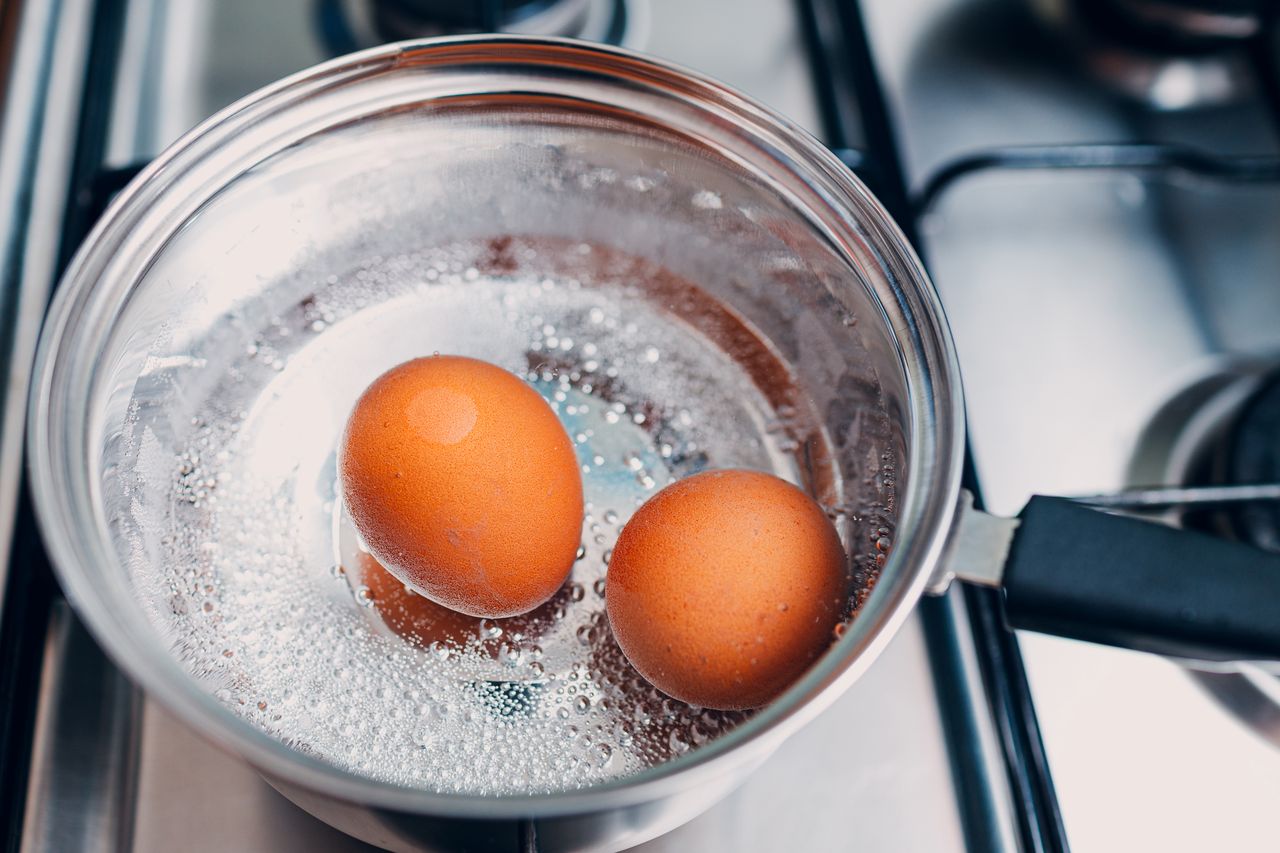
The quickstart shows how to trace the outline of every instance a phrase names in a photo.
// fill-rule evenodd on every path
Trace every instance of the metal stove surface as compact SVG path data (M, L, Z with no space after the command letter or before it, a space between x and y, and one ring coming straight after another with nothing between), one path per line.
M975 460L990 509L1015 513L1031 493L1089 494L1122 488L1141 432L1164 401L1230 354L1275 354L1280 344L1280 188L1099 172L999 172L971 175L953 186L923 221L925 250L951 320L962 360ZM1274 804L1280 795L1280 752L1227 714L1178 667L1167 660L1034 635L1020 636L1068 836L1077 851L1275 850ZM1152 141L1185 143L1217 154L1276 154L1274 118L1255 100L1230 108L1164 114L1137 107L1088 84L1052 38L1033 24L1025 3L990 0L929 0L908 4L885 1L866 4L870 35L894 111L910 178L917 187L942 163L962 153L1004 145Z
M91 731L67 741L80 724L74 707L85 676L104 667L99 654L64 605L57 610L50 647L71 657L67 671L45 683L24 850L263 851L368 849L298 810L238 759L219 751L162 709L113 681L125 741L122 755L93 763L94 751L106 749ZM643 847L648 850L839 850L948 851L966 846L922 626L913 619L864 679L827 713L782 747L738 792L692 823ZM146 159L203 117L250 90L327 57L314 24L311 0L132 0L125 19L124 42L107 147L108 163L120 166ZM752 0L735 5L731 15L721 3L634 0L646 30L643 49L719 77L775 106L810 129L819 123L795 8L785 0ZM136 762L136 789L119 787L121 762Z

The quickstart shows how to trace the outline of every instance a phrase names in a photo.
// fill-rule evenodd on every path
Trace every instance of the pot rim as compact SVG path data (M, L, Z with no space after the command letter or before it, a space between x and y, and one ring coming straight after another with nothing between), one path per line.
M152 162L113 201L76 254L57 291L40 341L28 414L28 458L35 506L54 569L70 602L116 663L152 696L217 744L242 756L263 773L338 799L411 813L497 819L590 812L651 801L674 794L711 775L732 772L770 749L826 707L871 664L912 610L940 556L953 519L963 457L964 405L955 351L938 296L905 237L859 179L811 135L768 108L703 75L625 49L563 39L510 36L460 36L395 43L341 57L293 75L240 99L185 134ZM723 121L725 114L767 143L784 146L801 171L791 170L826 206L828 235L848 258L857 246L872 250L882 276L877 293L907 382L910 431L905 468L907 485L899 494L898 533L879 583L846 634L787 692L731 732L689 753L641 772L582 789L554 793L490 796L433 792L369 779L292 749L231 712L187 674L156 638L145 618L107 606L95 567L118 561L102 530L90 488L67 488L88 473L69 470L66 447L90 426L67 417L66 406L85 405L53 396L59 375L88 358L78 327L105 291L130 287L101 276L117 239L129 229L133 215L164 197L175 173L193 166L212 142L255 117L291 108L320 86L358 84L358 74L444 60L462 63L573 64L693 102Z

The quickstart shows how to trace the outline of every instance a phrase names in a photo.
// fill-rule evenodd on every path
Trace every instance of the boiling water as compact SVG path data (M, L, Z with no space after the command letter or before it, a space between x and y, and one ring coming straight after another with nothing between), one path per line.
M168 483L163 512L136 508L123 536L135 584L178 659L235 713L298 749L372 778L435 790L487 794L565 790L636 772L692 749L732 729L748 715L699 709L663 696L629 667L609 632L604 595L610 551L623 524L641 503L667 483L712 466L767 470L818 489L835 505L848 496L835 471L797 468L798 442L823 438L814 420L760 379L788 375L785 366L761 371L758 364L775 358L761 341L728 353L686 316L677 318L647 291L622 281L539 278L478 268L443 251L373 260L348 276L334 276L280 316L234 315L196 346L209 381L188 391L191 420L176 449L140 406L127 439L142 489ZM335 447L349 409L366 384L391 365L433 352L479 357L522 375L551 403L575 443L587 500L580 550L569 581L553 600L527 617L493 621L434 617L430 605L380 578L341 509L335 475ZM865 592L891 532L889 507L841 520L859 592ZM688 310L724 311L701 297Z

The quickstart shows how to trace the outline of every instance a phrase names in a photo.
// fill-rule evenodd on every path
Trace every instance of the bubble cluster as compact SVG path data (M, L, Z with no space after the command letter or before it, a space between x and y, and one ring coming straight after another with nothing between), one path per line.
M372 259L351 273L307 284L294 304L241 312L202 341L200 368L218 376L175 429L172 399L136 400L127 442L139 475L130 481L122 551L153 621L185 668L233 712L293 747L363 775L407 786L479 794L567 790L637 772L710 742L750 716L695 708L662 695L631 668L611 635L605 611L608 564L619 532L636 508L663 485L708 467L750 467L798 481L803 417L775 407L738 362L761 354L727 354L682 319L669 314L633 282L524 274L528 248L499 274L475 264L475 250L443 250ZM435 350L487 359L525 377L555 409L575 444L587 502L580 547L568 582L552 600L529 615L506 620L428 617L410 592L370 580L366 555L338 500L334 452L349 406L372 378L396 362ZM892 543L892 512L845 495L833 514L857 515L850 539L857 575L851 613ZM171 388L191 381L176 373ZM893 476L888 463L875 476Z

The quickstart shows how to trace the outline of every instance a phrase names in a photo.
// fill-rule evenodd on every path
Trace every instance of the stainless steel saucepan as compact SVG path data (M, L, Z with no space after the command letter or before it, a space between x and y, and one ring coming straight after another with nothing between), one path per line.
M719 83L631 52L567 41L499 37L446 39L392 45L335 60L250 95L187 134L140 174L103 215L62 281L42 339L30 412L30 461L36 502L50 552L68 598L113 659L149 693L211 739L246 758L294 802L338 828L388 849L513 849L517 821L536 818L542 850L601 850L628 847L676 826L712 804L855 681L893 636L921 595L944 589L953 576L1005 587L1009 624L1181 656L1218 659L1275 658L1280 650L1280 563L1247 549L1100 513L1053 499L1035 499L1018 522L974 512L960 486L965 417L959 367L938 297L902 233L857 178L811 136L769 110ZM214 694L214 673L191 666L166 619L186 607L180 592L157 579L184 517L226 485L194 475L201 462L177 455L207 423L193 412L236 374L246 348L287 375L295 338L262 340L273 319L313 309L316 288L379 273L375 266L435 245L497 239L497 269L510 234L524 242L519 264L563 279L571 246L597 246L688 283L724 309L710 337L745 334L773 367L756 371L769 405L801 410L799 434L788 450L792 474L837 514L852 560L874 584L854 620L813 668L778 700L719 738L637 773L570 791L521 795L464 795L387 782L270 733ZM344 377L315 376L317 410L290 427L284 452L327 446L350 401ZM680 319L691 309L668 288L636 286L638 297ZM304 330L312 346L340 333L348 321L319 315ZM369 309L355 294L348 305L354 318ZM211 548L243 531L218 529ZM259 633L295 626L239 625Z

